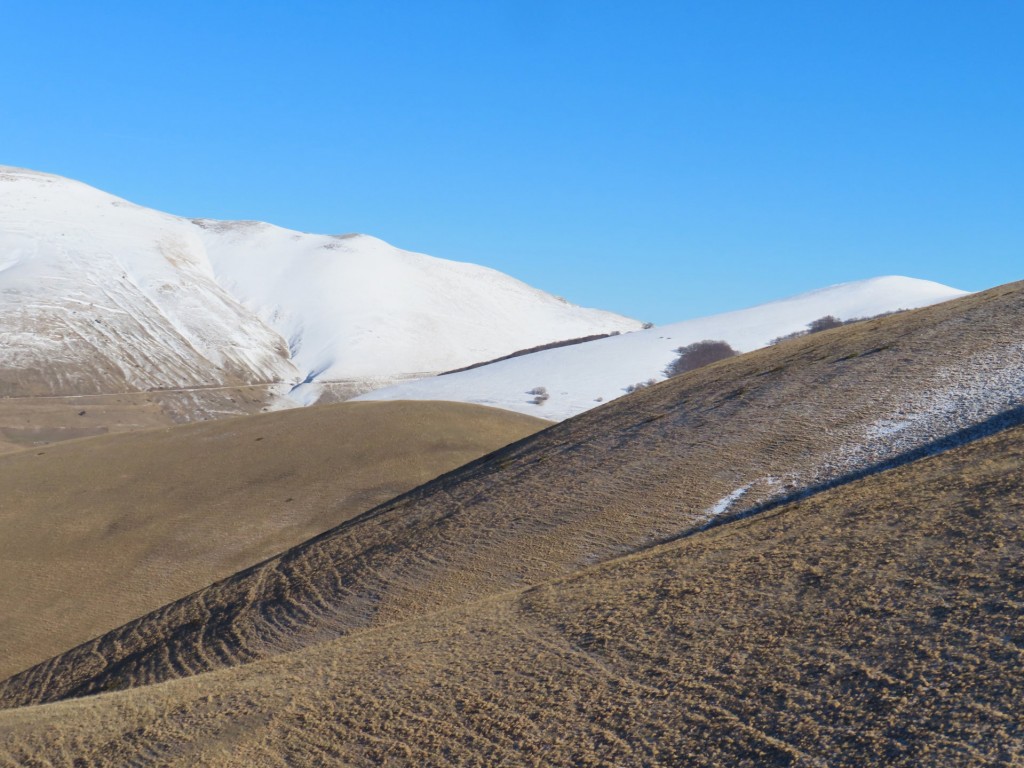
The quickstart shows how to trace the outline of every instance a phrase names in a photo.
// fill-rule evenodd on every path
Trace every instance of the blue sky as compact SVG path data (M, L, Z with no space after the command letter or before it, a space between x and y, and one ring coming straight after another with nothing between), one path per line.
M0 162L70 176L145 205L187 216L259 219L309 232L368 232L404 248L489 265L574 301L661 323L745 306L825 285L882 274L907 274L974 290L1024 277L1024 4L1016 0L805 2L406 1L374 2L63 2L0 0Z

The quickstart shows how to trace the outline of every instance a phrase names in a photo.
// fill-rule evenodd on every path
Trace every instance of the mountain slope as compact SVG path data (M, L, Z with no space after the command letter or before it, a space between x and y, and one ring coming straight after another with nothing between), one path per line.
M567 418L626 394L628 386L651 379L663 381L666 366L676 357L675 349L702 340L725 340L738 351L745 352L765 346L774 339L806 328L809 322L830 314L844 320L869 317L896 310L917 308L963 296L965 292L933 282L902 277L884 277L838 285L743 310L685 321L637 332L529 354L461 372L399 384L360 396L365 400L436 400L479 403L558 420ZM549 398L537 404L531 390L544 386Z
M0 392L7 396L108 393L161 388L274 381L295 376L282 340L219 286L204 254L196 227L186 220L145 209L68 179L0 166Z
M456 367L542 343L594 333L636 329L640 323L611 313L577 307L493 270L403 251L368 236L335 237L305 234L255 222L193 221L146 209L69 179L0 166L0 395L74 395L283 381L308 383L295 394L304 402L316 400L321 390L310 383L337 382L341 396L407 377Z
M701 529L718 518L829 485L981 435L1019 419L1024 398L1024 345L1018 334L1024 308L1024 284L1016 283L940 305L821 333L711 365L581 415L424 486L254 568L247 570L4 682L0 702L14 706L151 683L309 647L331 637L398 622L509 590L569 575L583 567Z
M547 422L496 409L458 404L414 403L347 403L75 441L0 458L0 679L284 550L464 463L546 427Z
M734 522L549 582L252 664L140 689L0 713L0 761L15 764L218 766L302 765L789 766L1010 766L1024 762L1024 736L1018 710L1024 675L1024 607L1018 597L1023 589L1024 428L1019 426L959 448L845 485L747 520Z
M398 377L434 373L543 343L595 333L638 329L640 323L607 312L577 307L489 268L404 251L367 235L328 236L306 235L260 223L197 221L206 250L219 282L286 339L302 379L314 379L322 385L300 389L292 395L307 401L319 395L323 382L352 382L360 388Z

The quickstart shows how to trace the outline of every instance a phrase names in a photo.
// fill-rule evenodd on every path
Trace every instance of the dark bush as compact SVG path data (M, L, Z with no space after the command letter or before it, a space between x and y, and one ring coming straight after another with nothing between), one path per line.
M536 405L541 405L550 398L545 386L538 386L528 391L527 394L533 395L535 396L531 402Z
M835 316L827 315L814 320L808 324L808 333L812 334L844 325L845 323Z
M665 375L670 378L681 374L739 354L727 342L719 340L703 340L677 349L678 357L665 370Z

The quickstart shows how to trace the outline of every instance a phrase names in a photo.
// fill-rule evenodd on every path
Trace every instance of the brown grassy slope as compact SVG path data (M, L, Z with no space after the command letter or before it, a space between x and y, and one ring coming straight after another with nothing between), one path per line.
M1024 380L1024 345L1018 335L1024 308L1024 284L1018 283L941 305L829 331L708 366L577 417L426 486L253 569L241 573L0 684L0 702L12 706L159 681L262 658L363 628L386 625L511 589L568 575L579 568L703 526L716 503L739 488L749 489L732 507L737 511L886 458L1021 402L1017 388Z
M952 451L862 479L752 518L728 524L581 572L571 577L243 666L119 693L0 712L0 765L105 765L602 766L1024 766L1024 728L1019 711L1024 681L1024 427L1019 426Z
M549 425L544 421L496 409L455 403L342 404L76 441L0 457L0 676L5 677L281 551L438 475Z
M287 386L279 384L243 385L245 386L96 394L37 396L0 396L0 454L90 436L121 433L182 423L264 412Z

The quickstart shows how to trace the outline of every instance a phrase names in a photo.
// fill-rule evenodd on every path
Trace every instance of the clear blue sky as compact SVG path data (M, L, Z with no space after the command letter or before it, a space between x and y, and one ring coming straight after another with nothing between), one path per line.
M882 274L907 274L974 290L1024 277L1024 4L1018 0L624 2L540 0L294 2L65 2L0 0L0 162L74 177L144 205L187 216L259 219L310 232L370 232L401 247L492 266L569 299L661 323L757 303L824 285Z

